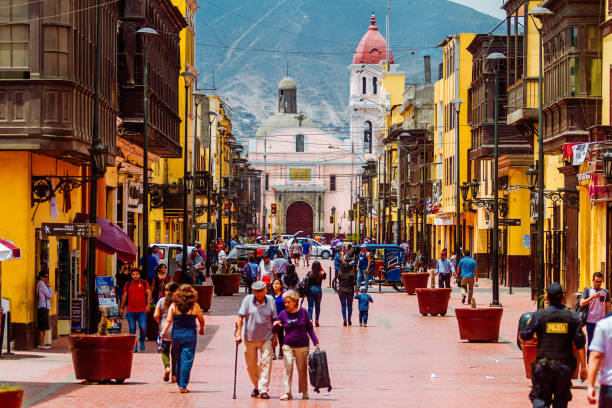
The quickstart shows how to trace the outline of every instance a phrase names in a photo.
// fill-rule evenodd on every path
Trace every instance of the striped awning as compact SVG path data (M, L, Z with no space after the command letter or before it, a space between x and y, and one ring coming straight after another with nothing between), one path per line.
M20 248L16 246L10 241L0 238L0 261L5 261L13 259L21 259L21 252Z

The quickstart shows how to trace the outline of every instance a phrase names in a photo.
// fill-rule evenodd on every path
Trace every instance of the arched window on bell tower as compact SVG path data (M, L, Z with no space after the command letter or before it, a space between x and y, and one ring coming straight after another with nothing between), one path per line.
M372 153L372 124L370 121L366 121L365 124L363 143L365 153Z

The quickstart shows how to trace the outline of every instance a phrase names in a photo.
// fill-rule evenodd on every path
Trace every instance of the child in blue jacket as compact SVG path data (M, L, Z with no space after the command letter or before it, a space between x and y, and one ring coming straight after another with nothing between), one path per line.
M368 314L369 310L369 303L373 303L373 299L370 295L366 293L366 287L361 288L361 293L355 295L355 299L358 299L359 320L360 326L367 327Z

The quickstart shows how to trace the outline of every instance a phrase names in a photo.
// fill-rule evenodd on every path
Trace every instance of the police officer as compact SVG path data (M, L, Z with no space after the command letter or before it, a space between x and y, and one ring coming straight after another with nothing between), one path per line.
M529 396L534 408L548 408L552 403L553 408L565 408L572 397L570 389L572 385L571 379L576 367L577 362L573 354L573 344L577 348L580 361L580 378L584 381L587 375L585 357L585 338L578 318L574 311L567 309L563 303L563 289L559 283L552 283L547 289L547 299L550 305L546 309L536 311L525 328L520 331L520 337L524 340L530 339L536 334L538 342L536 360L532 367L532 390Z

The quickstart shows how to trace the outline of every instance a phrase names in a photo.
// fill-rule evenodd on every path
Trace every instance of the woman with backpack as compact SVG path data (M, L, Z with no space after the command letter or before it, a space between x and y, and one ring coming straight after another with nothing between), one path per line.
M183 284L172 296L173 303L170 305L166 322L160 335L165 336L172 325L172 345L177 362L176 370L178 375L177 382L181 393L186 393L190 391L187 388L194 359L197 341L196 332L197 327L196 320L198 321L200 326L198 334L203 335L205 324L201 308L197 302L198 295L191 285Z
M165 372L163 378L164 381L169 382L170 372L172 376L172 383L175 383L177 374L176 369L177 362L174 356L171 358L170 354L171 342L172 342L171 329L169 329L165 336L159 336L158 341L158 351L161 350L162 360L165 368ZM174 293L180 286L174 282L169 282L164 285L163 296L158 301L154 313L154 320L158 323L160 332L163 328L166 322L168 311L172 302L172 297ZM170 361L172 365L170 369Z
M259 274L259 265L256 261L254 255L249 255L248 261L245 265L243 272L243 277L247 287L248 293L251 294L252 292L251 285L256 281Z
M281 281L283 285L284 291L292 290L297 292L297 287L299 282L299 278L295 270L295 265L289 264L287 266L286 273L281 277Z
M315 327L319 327L320 308L322 297L322 281L326 278L326 274L323 269L319 261L315 261L312 266L312 270L307 274L308 282L308 290L307 294L308 308L308 314L311 320L313 320L313 308L315 313L315 320L314 318Z
M132 280L127 282L124 287L122 301L119 309L123 315L123 308L126 307L130 334L136 334L137 324L140 329L140 351L145 351L146 347L145 341L146 335L147 312L151 303L152 296L150 286L145 280L141 279L141 269L134 268L131 272ZM138 352L138 345L134 345L134 352Z
M351 316L352 318L352 313L354 290L356 283L356 277L354 273L354 268L347 264L343 264L337 276L338 286L337 291L341 305L341 310L343 318L343 326L352 325Z

